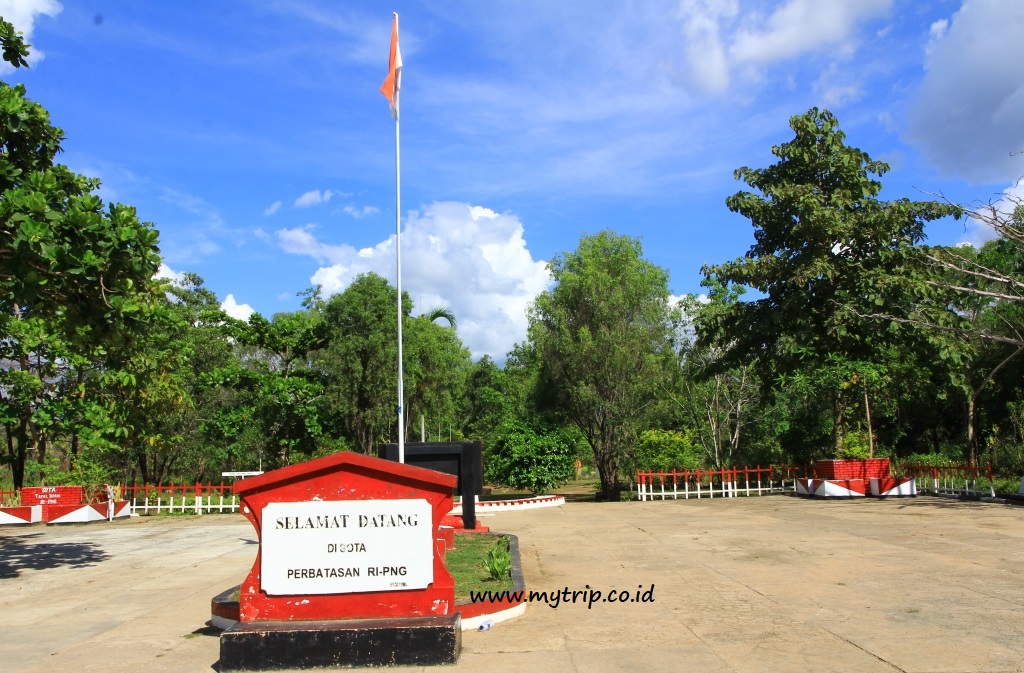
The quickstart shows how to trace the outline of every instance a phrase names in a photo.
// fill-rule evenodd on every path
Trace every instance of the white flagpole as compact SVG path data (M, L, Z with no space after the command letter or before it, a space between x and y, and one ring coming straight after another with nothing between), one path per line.
M400 94L395 101L395 139L396 193L396 255L397 277L397 303L398 387L398 403L397 407L398 425L398 448L399 462L404 463L405 442L404 413L403 349L402 326L403 317L402 308L401 244L400 169ZM398 26L398 12L394 13L396 30Z

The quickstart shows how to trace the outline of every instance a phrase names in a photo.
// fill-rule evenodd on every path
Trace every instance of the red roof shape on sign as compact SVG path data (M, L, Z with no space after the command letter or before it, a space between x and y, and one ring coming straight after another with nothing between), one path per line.
M454 489L459 479L455 476L420 467L390 461L348 451L343 451L335 454L291 465L235 482L233 489L234 493L240 495L266 490L343 471L357 472L382 481L398 482L423 489L437 491L438 487Z

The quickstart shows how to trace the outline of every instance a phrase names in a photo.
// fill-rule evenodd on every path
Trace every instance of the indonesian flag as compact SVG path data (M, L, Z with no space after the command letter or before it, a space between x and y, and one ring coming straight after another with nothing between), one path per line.
M381 93L389 100L391 116L397 120L399 109L399 96L401 81L402 60L399 46L398 33L398 16L395 12L393 24L390 47L389 68L388 73L380 89Z

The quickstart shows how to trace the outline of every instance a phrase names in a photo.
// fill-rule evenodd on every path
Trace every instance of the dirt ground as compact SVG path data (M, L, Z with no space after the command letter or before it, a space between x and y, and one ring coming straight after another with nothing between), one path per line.
M604 503L570 502L562 507L492 515L483 521L494 530L519 535L527 587L549 593L547 602L532 602L524 616L482 632L465 632L458 670L531 671L707 670L724 671L846 671L983 672L1024 671L1024 507L938 499L824 501L772 496L720 500ZM207 625L210 597L241 581L256 556L256 533L239 515L165 517L66 527L0 528L0 610L7 619L0 645L0 669L7 673L131 670L188 672L216 670L219 640ZM653 586L653 602L595 603L571 602L572 592L627 590L629 599ZM554 593L571 598L552 607Z

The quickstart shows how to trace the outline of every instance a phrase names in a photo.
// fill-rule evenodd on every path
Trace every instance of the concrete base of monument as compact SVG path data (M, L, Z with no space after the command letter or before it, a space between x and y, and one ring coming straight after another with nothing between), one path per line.
M525 498L499 500L479 501L475 503L476 513L487 513L513 511L551 507L565 506L565 497L557 495L549 495L547 496L537 496ZM463 507L459 504L455 506L448 516L461 516Z
M456 603L456 611L461 617L461 630L475 630L486 622L494 624L509 620L524 614L526 609L525 595L526 591L517 536L508 535L510 556L512 560L511 575L514 587L508 592L494 596L492 600ZM223 592L212 599L210 626L225 631L232 629L239 623L239 610L238 595L240 587L236 586Z
M457 662L461 650L462 632L460 615L451 616L317 621L261 622L239 623L221 634L219 671L293 669L328 667L356 667L401 665L416 666L449 664Z
M861 479L842 480L832 479L813 479L797 478L796 483L796 494L806 496L821 498L846 498L865 497L866 489L865 481Z

